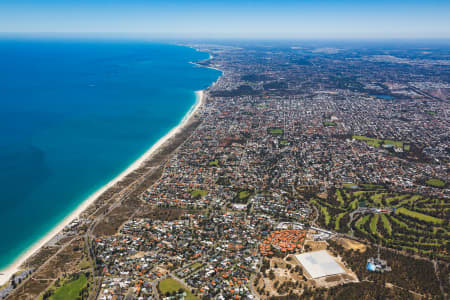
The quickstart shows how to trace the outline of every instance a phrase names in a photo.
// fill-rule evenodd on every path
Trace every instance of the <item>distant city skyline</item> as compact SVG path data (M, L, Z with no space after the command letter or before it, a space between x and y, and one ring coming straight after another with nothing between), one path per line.
M357 1L353 0L333 1L290 1L256 0L238 1L233 0L225 1L186 1L182 0L168 1L153 1L133 0L127 1L109 0L68 0L64 1L48 0L16 0L8 3L4 1L0 2L0 32L7 33L41 32L68 33L128 33L147 34L160 37L229 38L450 38L450 1Z

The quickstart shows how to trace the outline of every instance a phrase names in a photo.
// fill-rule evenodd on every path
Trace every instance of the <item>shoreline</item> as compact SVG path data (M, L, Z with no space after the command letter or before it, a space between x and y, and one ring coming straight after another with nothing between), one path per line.
M199 64L196 62L189 62L189 63L201 68L205 68L214 70L219 71L223 73L224 73L224 71L217 68L216 67L206 66ZM212 56L209 57L212 58Z
M147 160L151 159L153 154L159 150L165 143L186 127L191 119L195 116L197 112L205 103L205 90L195 91L196 98L195 102L177 125L162 137L134 162L118 175L79 204L78 207L74 210L40 239L26 250L8 266L0 271L0 287L10 280L11 276L21 270L20 266L46 244L56 235L60 232L69 224L76 219L86 210L106 191L124 179L128 175L142 166Z

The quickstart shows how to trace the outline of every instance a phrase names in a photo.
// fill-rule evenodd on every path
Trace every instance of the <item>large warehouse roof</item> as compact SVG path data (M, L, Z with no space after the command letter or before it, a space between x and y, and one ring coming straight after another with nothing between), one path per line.
M340 266L328 252L324 250L319 251L315 251L296 255L297 259L311 276L313 278L317 278L332 275L338 274L345 273L344 269Z

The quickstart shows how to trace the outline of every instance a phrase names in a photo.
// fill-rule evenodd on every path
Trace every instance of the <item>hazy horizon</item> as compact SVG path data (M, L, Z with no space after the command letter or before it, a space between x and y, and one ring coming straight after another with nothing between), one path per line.
M99 33L147 35L158 38L238 38L269 39L419 39L427 38L440 39L450 39L450 3L446 1L386 1L357 1L353 0L299 1L284 0L280 1L267 0L259 1L252 0L242 1L206 1L202 0L192 1L177 0L171 1L155 1L133 0L123 2L116 0L68 0L64 1L48 0L33 1L29 0L18 0L11 3L0 3L0 33Z

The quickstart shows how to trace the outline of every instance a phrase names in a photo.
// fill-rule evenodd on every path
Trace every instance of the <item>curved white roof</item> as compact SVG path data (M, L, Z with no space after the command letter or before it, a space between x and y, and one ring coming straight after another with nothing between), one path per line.
M296 255L297 259L310 275L312 278L316 278L338 274L346 273L345 271L326 250L322 250L318 251L310 252Z

